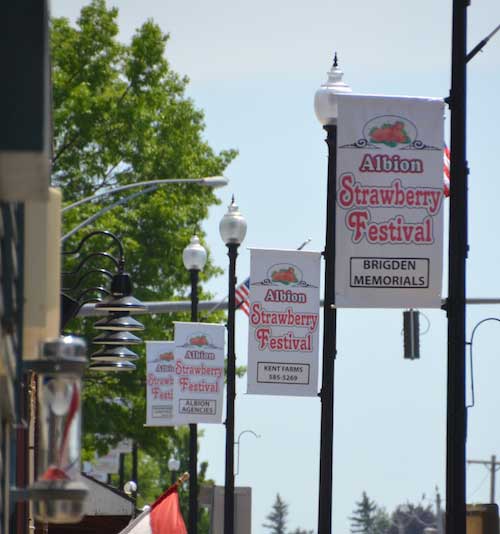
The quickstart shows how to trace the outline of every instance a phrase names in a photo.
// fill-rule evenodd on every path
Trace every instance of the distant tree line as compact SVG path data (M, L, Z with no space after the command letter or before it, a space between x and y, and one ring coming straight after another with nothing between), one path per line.
M360 501L355 504L355 508L350 518L350 533L355 534L424 534L424 528L437 528L437 518L430 505L406 503L398 505L392 513L388 513L385 509L369 498L364 491ZM287 525L289 506L278 493L270 512L266 517L266 521L262 526L267 530L268 534L314 534L314 530L308 530L298 527L293 530L289 530Z
M377 505L375 501L371 500L364 491L360 501L355 504L355 508L352 515L349 519L351 524L350 531L354 534L423 534L426 528L437 528L437 518L429 505L407 503L398 505L390 515L384 508Z
M278 492L270 513L266 516L267 522L261 525L268 530L269 534L314 534L312 530L306 530L298 527L294 530L287 530L288 505L281 497Z

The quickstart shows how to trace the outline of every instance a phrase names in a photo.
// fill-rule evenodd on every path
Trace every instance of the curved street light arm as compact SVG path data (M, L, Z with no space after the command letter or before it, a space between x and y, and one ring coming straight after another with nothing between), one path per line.
M229 181L225 176L215 176L211 177L186 179L162 179L138 182L112 188L81 199L61 209L63 214L76 207L83 204L94 200L101 197L110 195L122 191L138 187L142 187L154 185L181 184L197 184L212 187L221 187L227 185Z
M124 251L123 246L120 240L116 235L109 231L105 230L98 230L91 232L82 238L75 249L67 251L62 251L61 255L74 255L79 253L86 241L95 236L98 235L111 238L118 247L120 256L119 261L119 271L123 270L125 260L124 257Z
M111 260L115 266L118 271L120 267L119 261L110 254L106 252L95 252L89 254L83 258L75 269L71 271L62 271L61 273L62 277L77 274L86 262L90 259L96 257L104 257Z
M248 433L252 434L254 437L258 438L262 437L260 435L251 430L243 430L243 431L239 433L238 437L234 444L237 445L237 451L238 449L237 456L237 466L236 471L234 476L236 476L239 474L240 458L240 439L243 434Z
M144 189L122 198L119 200L107 206L88 218L71 230L61 238L61 243L63 243L69 238L83 228L87 226L96 220L109 211L120 205L126 204L135 198L139 196L153 192L157 190L159 186L158 185L154 185Z
M478 322L474 327L472 331L470 341L465 344L469 346L470 367L471 381L471 400L470 404L467 404L466 408L474 407L475 403L474 375L473 372L473 341L475 333L479 326L488 321L495 321L500 323L500 319L495 317L488 317Z
M100 268L94 268L84 273L72 286L62 287L61 290L70 292L78 289L83 280L94 274L98 274L106 276L110 279L113 279L113 274L109 270Z

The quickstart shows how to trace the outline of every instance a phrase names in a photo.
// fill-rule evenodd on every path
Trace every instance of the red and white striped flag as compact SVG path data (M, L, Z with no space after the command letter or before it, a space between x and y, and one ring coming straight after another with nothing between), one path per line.
M180 508L177 487L176 483L167 490L152 504L150 509L145 511L141 514L124 529L119 534L187 534L187 530L182 516Z
M444 195L449 198L450 192L450 152L449 147L445 145L443 152L443 165Z
M241 309L248 317L250 310L248 296L249 298L250 286L250 278L248 277L244 282L237 287L235 291L235 297L236 309Z

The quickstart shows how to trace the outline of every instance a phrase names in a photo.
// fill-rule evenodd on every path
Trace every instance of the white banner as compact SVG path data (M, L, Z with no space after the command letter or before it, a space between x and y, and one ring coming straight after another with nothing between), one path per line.
M146 341L146 361L147 365L146 396L146 426L176 426L175 400L174 393L176 373L174 350L175 346L174 341Z
M337 307L420 308L441 306L441 298L443 251L443 153L444 135L443 128L444 102L438 99L347 95L339 95L336 208L336 245L335 300Z
M115 474L119 474L120 453L115 449L111 449L106 455L102 456L97 456L92 464L92 471L98 473Z
M319 295L320 275L320 254L315 252L252 249L251 254L249 336L248 350L247 393L296 396L317 396L320 299Z
M186 423L220 423L222 419L222 408L223 400L224 378L225 334L226 329L224 325L203 323L191 323L175 322L175 329L176 387L176 407L178 418Z
M224 354L225 326L202 323L188 323L176 322L175 327L175 342L146 341L147 361L147 426L174 426L193 423L219 423L222 419L222 400L224 385Z

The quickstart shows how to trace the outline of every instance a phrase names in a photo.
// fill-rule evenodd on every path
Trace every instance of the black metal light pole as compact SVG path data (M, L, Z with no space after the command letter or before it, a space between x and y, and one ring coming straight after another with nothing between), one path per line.
M199 273L203 268L206 262L207 255L197 236L193 236L190 243L183 251L183 260L185 268L190 271L191 291L191 322L198 322L198 287ZM198 514L198 490L197 467L197 454L198 450L197 435L197 424L189 424L189 479L190 483L189 490L188 534L197 534Z
M137 507L138 485L138 444L134 439L132 446L132 481L136 484L133 486L132 497L134 500L134 516L135 514L135 508Z
M448 324L448 362L446 464L446 533L451 534L465 534L466 530L466 354L466 275L467 239L467 175L466 152L466 70L467 54L466 49L467 3L462 0L453 0L452 52L452 76L449 103L451 111L451 164L449 228L449 291L447 304Z
M246 235L246 222L239 212L233 197L232 202L220 223L220 234L228 249L229 262L228 321L227 319L228 340L227 369L226 408L225 484L224 503L224 534L235 534L234 525L234 450L236 379L235 330L235 319L236 305L235 301L236 277L236 261L238 253L238 248Z
M335 217L336 195L337 133L337 99L335 95L352 91L342 80L343 72L338 68L337 55L328 76L328 80L317 92L315 96L315 112L327 133L326 142L328 146L327 210L326 219L326 235L324 255L325 267L323 342L321 404L320 463L319 483L318 534L331 534L332 506L333 431L334 413L334 367L336 355L337 321L335 302Z
M197 534L198 512L198 490L197 467L197 424L189 424L189 472L190 476L189 481L189 506L188 529L188 534ZM197 322L198 318L198 310L197 312L198 302L197 287L199 275L199 270L190 269L191 283L191 322Z
M324 255L325 265L325 282L323 315L324 319L323 337L322 386L320 395L321 403L320 465L319 486L318 533L326 533L331 531L332 505L332 478L333 444L334 394L334 368L336 355L337 327L337 317L335 305L335 216L336 170L336 141L337 129L336 125L328 125L324 127L327 133L328 157L327 207L326 226L326 235Z
M229 268L229 281L228 318L227 322L228 336L228 340L226 402L226 423L225 474L224 515L224 534L234 534L234 444L235 422L235 400L236 394L235 373L236 369L235 360L235 293L236 279L235 270L238 245L232 244L228 244Z
M466 534L466 440L467 428L466 389L466 263L468 247L468 170L466 156L466 118L467 64L488 42L500 29L500 24L467 54L467 11L468 3L461 0L453 0L452 46L452 74L450 95L448 101L451 112L450 208L449 219L449 293L446 307L448 316L448 357L446 471L446 533L451 534Z

